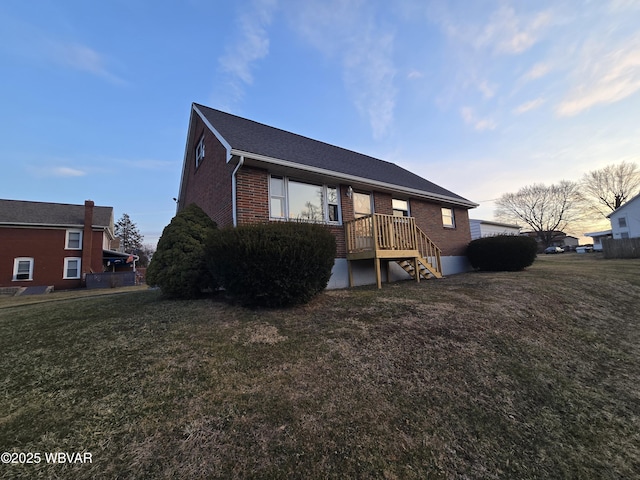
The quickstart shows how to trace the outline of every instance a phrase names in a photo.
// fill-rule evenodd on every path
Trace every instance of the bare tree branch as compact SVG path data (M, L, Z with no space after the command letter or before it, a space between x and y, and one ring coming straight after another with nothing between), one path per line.
M581 187L586 198L594 209L605 217L628 200L640 192L640 171L635 163L628 163L623 161L620 164L607 166L599 170L592 171L584 175L581 182Z
M532 229L546 246L550 244L559 231L565 231L570 224L579 220L582 216L581 199L578 183L563 180L559 184L548 186L541 184L535 184L521 188L518 192L504 194L496 202L497 208L495 214L497 218L507 222L524 223Z

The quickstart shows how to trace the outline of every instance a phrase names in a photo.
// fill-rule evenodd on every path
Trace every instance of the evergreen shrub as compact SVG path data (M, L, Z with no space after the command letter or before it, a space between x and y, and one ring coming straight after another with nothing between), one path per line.
M212 273L231 298L246 306L257 306L278 307L306 303L315 295L324 289L329 281L336 253L336 243L334 235L323 225L299 222L274 222L227 228L214 232L207 241L207 260Z
M205 290L218 288L207 266L205 258L205 246L206 240L211 233L216 230L217 226L199 206L191 204L177 214L164 229L146 274L146 280L149 285L160 287L163 296L170 298L184 299L198 297Z
M533 237L521 236L499 235L500 236L486 237L474 240L469 243L466 253L469 260L473 268L485 271L519 271L533 264L536 257L537 249L537 242Z

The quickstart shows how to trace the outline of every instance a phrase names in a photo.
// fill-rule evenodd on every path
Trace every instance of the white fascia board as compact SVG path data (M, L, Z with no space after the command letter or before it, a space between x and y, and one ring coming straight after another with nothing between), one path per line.
M612 234L612 230L607 230L603 231L593 232L584 233L584 236L593 237L598 237L602 236L611 235Z
M34 223L12 222L0 222L0 227L32 228L33 229L75 229L82 230L84 227L84 225L78 224L46 224ZM94 226L91 227L94 228Z
M283 167L291 168L321 175L332 177L344 182L353 182L400 192L424 199L434 200L462 206L469 208L474 208L480 205L472 202L411 188L388 183L369 179L368 178L356 176L321 168L309 166L289 161L274 158L234 149L232 149L230 154L249 158Z
M226 157L227 155L226 161L229 162L232 156L231 150L231 145L227 141L208 120L206 117L194 103L193 110L198 114L201 119L216 137L221 144L223 145L226 150Z

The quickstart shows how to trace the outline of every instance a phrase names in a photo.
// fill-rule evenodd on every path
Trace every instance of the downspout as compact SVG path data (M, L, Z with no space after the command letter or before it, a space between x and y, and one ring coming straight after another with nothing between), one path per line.
M236 227L238 222L237 213L237 179L236 175L238 171L244 163L244 156L242 155L239 159L238 163L234 169L232 173L232 206L233 226Z

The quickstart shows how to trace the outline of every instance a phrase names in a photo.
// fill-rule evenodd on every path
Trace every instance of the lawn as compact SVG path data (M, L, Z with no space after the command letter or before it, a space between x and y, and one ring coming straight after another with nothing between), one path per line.
M152 290L88 297L54 293L40 303L11 298L0 301L0 452L40 452L43 460L34 464L0 464L0 478L381 478L385 479L476 478L534 479L545 478L607 479L638 478L640 466L640 260L603 260L596 254L542 256L523 273L470 273L419 283L407 282L323 293L306 306L283 310L250 310L228 305L216 298L193 301L165 301ZM53 464L44 461L45 452L91 453L91 463Z

